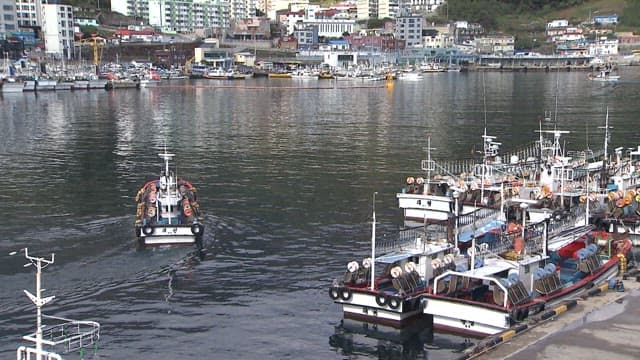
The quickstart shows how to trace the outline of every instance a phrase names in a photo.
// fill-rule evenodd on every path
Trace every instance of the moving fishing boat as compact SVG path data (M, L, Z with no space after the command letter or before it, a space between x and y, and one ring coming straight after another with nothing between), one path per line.
M433 316L433 324L436 329L475 336L493 335L506 330L536 314L586 292L594 286L612 279L617 274L619 265L626 264L626 257L632 246L631 242L626 235L609 233L595 229L590 225L569 228L553 236L553 242L549 242L549 221L543 222L502 234L499 241L478 247L474 246L468 252L470 268L464 271L450 270L434 278L432 294L424 295L424 312Z
M196 189L190 182L178 177L169 167L169 162L176 155L168 153L165 148L164 153L158 154L164 161L164 166L158 178L148 181L141 187L136 196L137 208L135 230L141 246L166 245L196 245L201 249L204 230L196 194Z
M41 308L53 300L55 296L42 297L43 291L41 277L44 268L54 263L55 253L49 259L29 255L29 249L25 248L19 251L24 252L25 258L29 261L24 267L33 266L36 270L36 294L23 290L36 307L36 332L23 336L23 340L34 343L36 347L20 346L16 352L16 360L40 359L59 360L63 358L55 351L66 353L78 350L82 351L86 348L93 347L97 350L97 342L100 336L100 323L93 321L81 321L43 314ZM17 251L9 253L16 256Z

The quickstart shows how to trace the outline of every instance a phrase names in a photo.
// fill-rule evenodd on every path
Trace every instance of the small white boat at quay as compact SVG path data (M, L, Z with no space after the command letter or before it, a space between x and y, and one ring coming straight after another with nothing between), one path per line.
M135 225L135 230L140 246L177 245L196 245L201 249L204 230L196 194L196 189L190 182L178 177L169 167L169 161L176 155L167 153L165 148L164 153L158 154L164 161L164 166L158 178L149 181L144 184L136 195L137 211Z
M93 347L95 352L100 335L100 323L93 321L80 321L42 314L42 307L52 301L56 296L43 297L43 291L41 277L43 268L54 263L55 253L49 259L29 255L28 248L19 251L24 253L25 257L28 261L25 267L34 266L36 270L36 294L23 290L36 307L36 332L23 336L23 340L34 343L35 347L21 346L16 351L16 360L62 360L62 356L56 352L69 353L73 351L78 351L82 354L85 348ZM16 255L18 251L9 254Z
M398 80L411 81L419 81L423 79L425 77L421 74L423 73L413 71L411 72L400 72L398 76Z
M589 80L600 82L616 82L620 80L620 76L619 75L615 75L611 70L603 70L601 71L600 71L596 74L589 74L588 77Z

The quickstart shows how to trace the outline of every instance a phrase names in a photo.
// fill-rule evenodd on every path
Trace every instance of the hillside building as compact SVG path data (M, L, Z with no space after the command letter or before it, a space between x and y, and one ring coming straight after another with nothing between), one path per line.
M12 0L0 0L0 40L5 40L8 34L18 30L18 22L16 10L16 2Z

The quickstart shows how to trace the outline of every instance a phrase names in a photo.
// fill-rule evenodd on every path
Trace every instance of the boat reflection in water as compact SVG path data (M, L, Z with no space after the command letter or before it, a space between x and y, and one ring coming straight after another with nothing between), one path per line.
M466 349L475 345L478 340L442 333L435 333L430 325L431 323L427 316L416 319L414 323L400 329L382 325L344 318L335 328L335 333L329 337L329 345L344 356L358 355L380 359L450 359Z

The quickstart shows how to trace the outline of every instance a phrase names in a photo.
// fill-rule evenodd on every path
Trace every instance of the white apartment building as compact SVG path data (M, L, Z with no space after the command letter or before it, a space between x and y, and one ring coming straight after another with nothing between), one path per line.
M146 19L150 18L149 17L149 0L111 0L111 11L117 12L126 16L139 17Z
M404 5L411 9L414 12L420 12L433 13L437 10L439 6L446 2L446 0L405 0Z
M193 33L196 29L213 28L229 28L230 20L229 2L222 0L181 0L177 1L171 0L149 0L149 24L157 28L166 33Z
M28 27L37 26L41 25L42 21L42 0L16 0L15 2L18 25L22 27Z
M414 15L409 15L405 16L400 16L396 17L395 35L396 39L405 41L407 48L416 47L423 47L422 31L423 27L423 20L422 16Z
M16 11L16 4L14 0L0 0L0 40L5 40L8 34L18 30L18 25Z
M69 59L73 57L74 48L73 44L74 38L74 21L72 7L69 5L47 4L42 4L42 31L44 35L45 53L63 57Z
M400 3L405 4L404 0L358 0L357 5L357 19L360 20L373 19L394 18L400 15Z
M600 57L614 55L618 55L618 46L619 44L618 39L609 40L605 37L603 37L591 44L589 44L589 55L596 57Z
M255 3L255 7L260 10L264 12L269 19L274 20L276 19L276 12L280 10L285 10L297 8L303 8L309 5L309 0L257 0Z
M344 32L351 34L356 30L356 21L350 18L347 13L338 13L330 18L325 16L326 9L322 9L318 6L309 6L305 12L298 11L287 14L286 18L283 22L286 34L292 34L294 30L304 29L317 26L318 32L317 36L324 37L341 37Z

